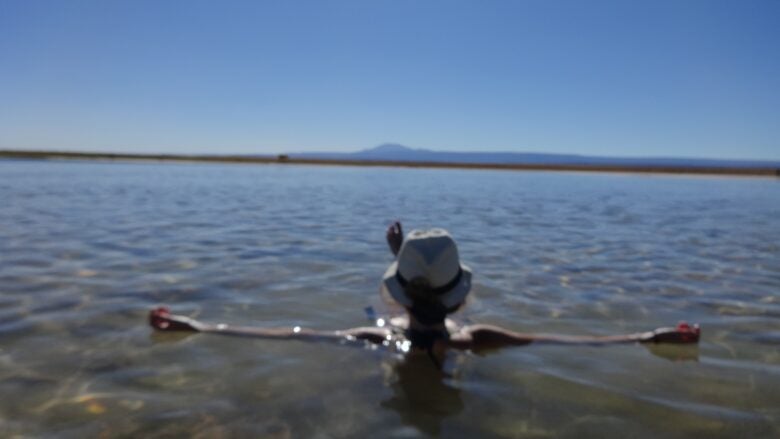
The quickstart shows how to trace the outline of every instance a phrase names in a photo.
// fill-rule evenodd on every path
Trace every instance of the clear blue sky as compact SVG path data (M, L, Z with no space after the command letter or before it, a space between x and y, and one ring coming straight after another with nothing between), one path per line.
M65 150L190 153L271 153L320 150L353 151L389 142L439 150L528 151L602 155L780 159L780 0L562 1L370 1L78 1L0 0L0 149L56 149Z

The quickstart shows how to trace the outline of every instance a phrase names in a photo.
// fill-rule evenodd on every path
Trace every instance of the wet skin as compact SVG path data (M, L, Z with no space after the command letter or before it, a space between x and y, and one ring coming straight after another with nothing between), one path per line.
M170 314L167 308L159 308L150 312L149 323L156 329L166 331L191 331L264 338L315 340L363 340L377 344L386 344L390 342L413 348L419 347L412 344L406 334L410 331L435 333L439 335L426 350L439 356L449 349L479 351L536 343L578 345L594 345L636 343L698 343L700 336L700 327L682 322L676 327L667 327L639 333L604 336L587 336L520 333L493 325L483 324L460 326L450 319L446 319L444 323L429 325L421 324L411 313L390 319L387 325L351 328L342 330L326 331L296 327L290 328L262 328L203 323L188 317ZM403 230L400 222L395 221L386 230L386 239L392 254L397 255L403 242Z
M388 327L359 327L341 330L327 331L296 327L290 328L263 328L204 323L185 316L173 315L165 307L150 311L149 322L155 329L165 331L189 331L261 338L313 340L364 340L378 344L397 339L403 335L393 331L393 327L403 330L415 327L428 330L447 329L449 337L435 340L434 349L482 350L525 345L533 343L579 345L594 345L632 343L698 343L700 332L698 325L690 326L683 322L674 328L669 327L638 333L607 336L586 336L520 333L492 325L482 324L459 326L448 318L445 325L437 326L419 326L411 315L392 318Z

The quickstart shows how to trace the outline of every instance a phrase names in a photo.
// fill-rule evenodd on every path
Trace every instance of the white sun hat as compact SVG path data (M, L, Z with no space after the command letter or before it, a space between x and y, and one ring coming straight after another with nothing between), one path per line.
M389 267L383 277L382 288L398 303L405 306L412 307L412 301L405 292L405 287L407 283L417 278L425 279L438 297L439 301L447 308L452 308L462 303L470 290L472 273L469 267L460 263L457 247L453 239L445 229L436 228L428 230L413 230L405 239L395 261Z

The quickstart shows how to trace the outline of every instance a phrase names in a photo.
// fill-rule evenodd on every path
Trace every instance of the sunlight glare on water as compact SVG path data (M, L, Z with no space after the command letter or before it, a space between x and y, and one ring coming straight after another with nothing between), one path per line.
M778 179L332 167L1 161L0 174L0 436L139 436L358 437L381 436L510 437L776 437L780 432L780 189ZM673 325L682 320L701 323L704 336L699 346L521 347L479 355L450 353L442 375L425 355L402 355L410 346L394 343L372 350L359 343L327 344L152 332L145 321L148 310L165 303L172 311L207 321L249 325L336 329L367 325L364 307L376 307L384 320L390 311L378 294L379 279L392 259L384 240L384 228L396 218L407 228L444 227L457 239L462 260L474 270L473 295L457 320L501 325L516 331L606 335Z

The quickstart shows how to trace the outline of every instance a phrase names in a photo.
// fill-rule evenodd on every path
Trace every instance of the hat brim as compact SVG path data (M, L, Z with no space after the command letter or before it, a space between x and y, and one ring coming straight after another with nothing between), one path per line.
M450 308L457 306L463 302L471 289L472 270L464 264L460 264L462 273L459 283L449 291L438 296L441 302L445 307ZM384 292L386 293L401 305L408 307L412 307L412 300L406 295L405 290L396 277L398 264L395 260L388 268L384 274L381 286Z

